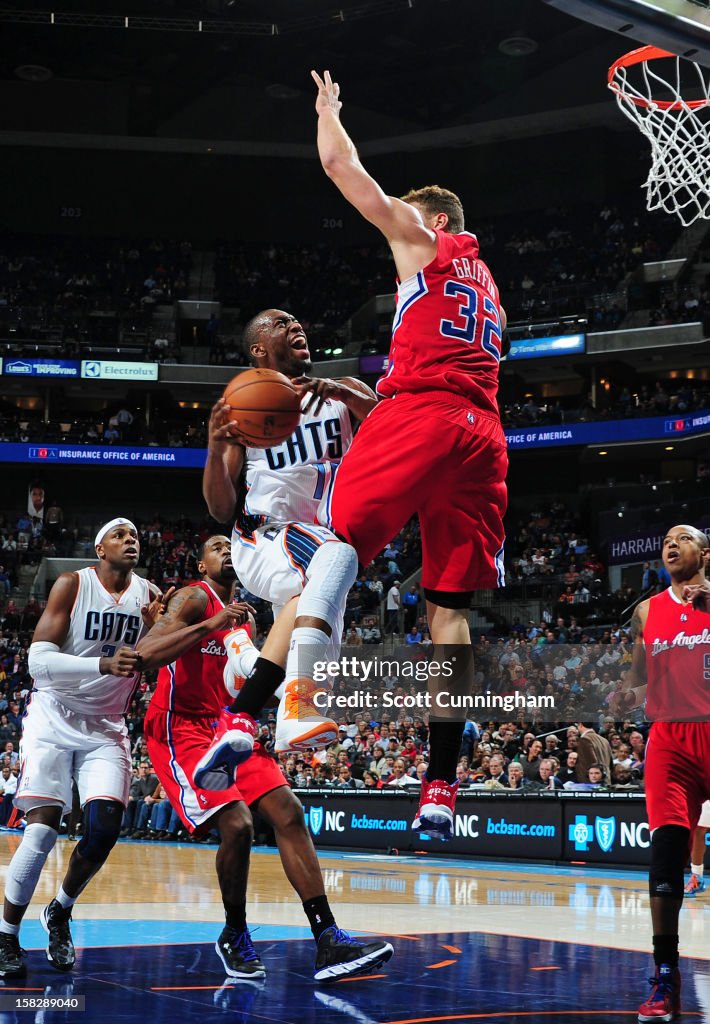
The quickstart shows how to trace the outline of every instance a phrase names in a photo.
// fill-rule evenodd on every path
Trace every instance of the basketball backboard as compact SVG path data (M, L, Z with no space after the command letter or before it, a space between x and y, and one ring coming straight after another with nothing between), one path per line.
M629 39L629 49L633 49L636 44L652 44L710 68L710 0L544 0L547 4L578 18L618 33Z

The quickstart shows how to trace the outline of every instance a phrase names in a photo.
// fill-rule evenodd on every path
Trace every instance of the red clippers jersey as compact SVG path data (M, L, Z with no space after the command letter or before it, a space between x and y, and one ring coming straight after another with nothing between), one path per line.
M377 383L377 393L384 397L392 397L398 392L450 391L467 398L483 413L498 417L497 393L502 330L498 289L486 265L478 258L479 248L475 235L467 232L452 234L437 230L437 256L422 270L398 285L396 308L387 373Z
M649 720L672 722L710 720L710 615L681 602L668 587L662 594L650 598L648 615L643 634L645 646L648 685L646 703L646 715Z
M157 687L151 703L159 708L190 715L217 716L230 699L225 687L223 676L226 660L225 637L229 630L218 630L210 633L187 650L174 662L160 669ZM218 613L225 605L206 582L202 581L190 585L202 588L207 594L208 600L202 621Z

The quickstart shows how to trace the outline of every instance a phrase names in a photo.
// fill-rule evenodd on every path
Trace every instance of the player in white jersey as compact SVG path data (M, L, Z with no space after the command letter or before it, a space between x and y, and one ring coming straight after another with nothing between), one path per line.
M339 540L327 525L329 504L337 465L351 443L353 425L366 417L378 401L369 387L351 377L336 381L310 379L311 361L305 332L295 316L272 308L259 313L245 328L244 341L254 365L279 371L294 380L303 393L302 420L294 434L284 443L268 449L251 449L239 434L239 424L229 420L229 406L222 399L214 406L210 420L208 457L202 487L211 515L221 523L236 517L232 537L232 560L239 579L250 592L273 603L275 616L294 598L297 602L291 648L284 668L258 656L243 632L237 631L234 640L242 660L235 670L240 675L251 673L231 709L222 718L213 746L197 767L196 775L207 789L216 767L233 768L249 754L256 716L286 677L277 717L276 750L326 746L337 737L337 724L326 718L313 706L313 666L316 661L333 660L339 652L346 598L357 574L357 557L352 547Z
M21 771L14 803L28 819L22 841L7 869L3 915L0 924L0 979L17 978L26 973L18 938L20 926L46 860L55 844L62 816L72 808L72 782L76 780L84 813L83 835L73 853L57 896L42 912L40 920L48 935L47 959L57 970L71 970L76 959L69 926L73 904L106 860L117 839L129 792L131 768L129 741L123 717L140 676L140 657L133 649L163 608L159 591L133 572L140 550L137 530L129 520L119 517L101 527L95 541L99 565L60 575L35 630L29 653L29 670L35 682L24 717L20 751Z

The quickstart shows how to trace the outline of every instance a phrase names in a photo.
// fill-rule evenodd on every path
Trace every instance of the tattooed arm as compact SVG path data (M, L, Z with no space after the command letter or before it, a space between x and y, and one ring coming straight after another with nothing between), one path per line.
M247 603L228 604L211 618L204 619L207 602L207 593L200 587L190 586L182 589L172 598L165 613L155 624L148 634L140 641L137 650L142 659L141 669L155 669L170 663L214 630L235 628L247 621L251 608Z

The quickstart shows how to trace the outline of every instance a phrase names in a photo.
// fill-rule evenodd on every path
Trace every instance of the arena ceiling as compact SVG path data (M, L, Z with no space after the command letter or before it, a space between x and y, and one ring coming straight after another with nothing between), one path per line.
M313 154L313 92L308 69L329 67L341 83L345 122L366 153L423 149L451 145L472 145L603 124L622 131L626 126L605 86L606 67L628 47L624 39L562 13L539 0L213 0L101 0L58 0L51 25L49 0L23 0L14 11L0 5L0 135L3 142L67 145L100 144L120 138L150 148L188 148L218 143L217 151L270 152L274 155Z

